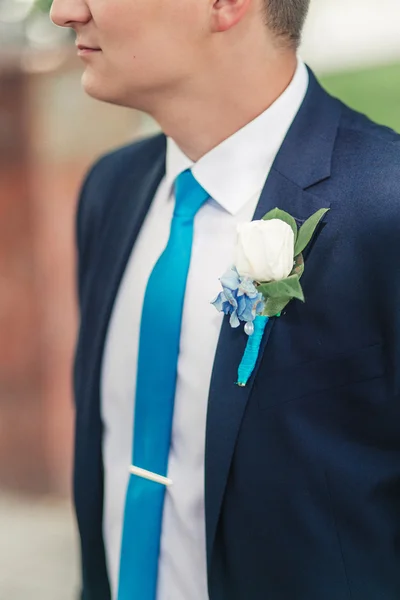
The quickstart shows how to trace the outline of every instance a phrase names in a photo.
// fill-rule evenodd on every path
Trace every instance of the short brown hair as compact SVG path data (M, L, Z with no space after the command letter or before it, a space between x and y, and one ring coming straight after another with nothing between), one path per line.
M310 4L310 0L262 0L265 4L265 13L268 26L281 40L293 47L297 47L301 40L301 34L308 10Z

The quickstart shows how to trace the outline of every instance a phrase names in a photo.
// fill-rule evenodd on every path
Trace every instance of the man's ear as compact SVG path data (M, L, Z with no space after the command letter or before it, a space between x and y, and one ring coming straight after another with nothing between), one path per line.
M234 26L244 17L253 1L251 0L213 0L212 9L212 30L215 32L223 32L228 30Z

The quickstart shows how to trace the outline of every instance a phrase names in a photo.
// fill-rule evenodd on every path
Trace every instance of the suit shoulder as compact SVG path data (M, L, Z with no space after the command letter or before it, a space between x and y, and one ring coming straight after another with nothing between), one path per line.
M326 190L331 197L333 206L340 216L341 223L345 219L353 223L357 223L357 227L353 230L353 234L363 239L368 239L372 229L378 231L380 244L383 239L397 239L400 225L400 182L399 178L400 166L400 136L389 128L376 124L363 115L343 106L342 116L333 152L331 166L331 177L325 182Z
M356 132L367 137L374 139L383 143L400 143L400 135L390 128L386 126L376 123L364 114L352 109L346 105L342 103L342 118L340 127L345 130Z
M86 222L96 220L106 211L110 199L124 183L125 179L136 169L140 171L145 163L149 163L163 152L165 148L165 135L159 135L137 141L116 149L101 156L90 167L83 181L79 195L78 210L78 221Z
M84 184L98 180L107 187L113 187L123 174L133 171L132 169L140 168L143 160L147 161L161 153L165 147L165 136L161 134L137 141L108 152L97 159L87 173Z
M357 155L360 161L370 161L376 159L380 156L384 159L389 167L395 166L399 169L400 161L400 135L390 128L374 122L366 116L343 105L342 116L338 134L338 142L341 152L345 145L350 153L350 151Z
M389 128L375 123L365 116L343 105L342 119L340 123L332 161L332 170L341 186L358 197L362 196L366 203L368 198L381 198L386 202L395 201L397 207L400 199L400 185L399 181L400 163L400 135Z

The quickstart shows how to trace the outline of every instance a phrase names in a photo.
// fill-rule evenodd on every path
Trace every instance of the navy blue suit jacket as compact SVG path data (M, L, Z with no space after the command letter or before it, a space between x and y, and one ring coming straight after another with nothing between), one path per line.
M205 495L209 594L211 600L400 600L400 138L390 130L374 124L328 95L311 75L309 91L269 174L254 217L259 218L275 206L289 211L300 223L321 207L331 207L305 254L306 269L302 282L307 302L292 301L279 319L269 321L256 370L247 388L234 385L247 338L242 329L233 330L226 319L221 329L210 388L206 438ZM124 269L165 167L165 138L161 135L118 150L102 158L90 172L83 186L78 212L79 290L81 322L75 367L76 427L75 468L75 501L81 539L84 600L110 600L102 530L103 478L99 389L102 354L111 311Z

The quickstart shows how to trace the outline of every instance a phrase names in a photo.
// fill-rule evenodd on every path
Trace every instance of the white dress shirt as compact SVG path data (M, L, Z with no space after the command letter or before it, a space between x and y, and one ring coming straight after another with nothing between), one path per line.
M117 598L119 566L125 497L131 461L135 392L140 320L146 285L153 266L167 244L174 205L173 182L182 171L191 167L194 176L211 197L196 215L192 251L183 312L173 424L168 473L174 484L166 490L162 527L157 600L204 600L208 599L207 586L204 501L204 464L206 417L209 386L222 317L210 303L220 290L219 278L233 262L237 223L251 221L264 184L278 151L303 100L308 86L308 72L303 62L299 61L296 73L288 88L270 108L193 164L171 139L167 139L166 174L159 187L134 247L120 286L109 325L103 360L101 390L101 411L104 424L103 454L105 477L103 526L107 560L113 598Z

